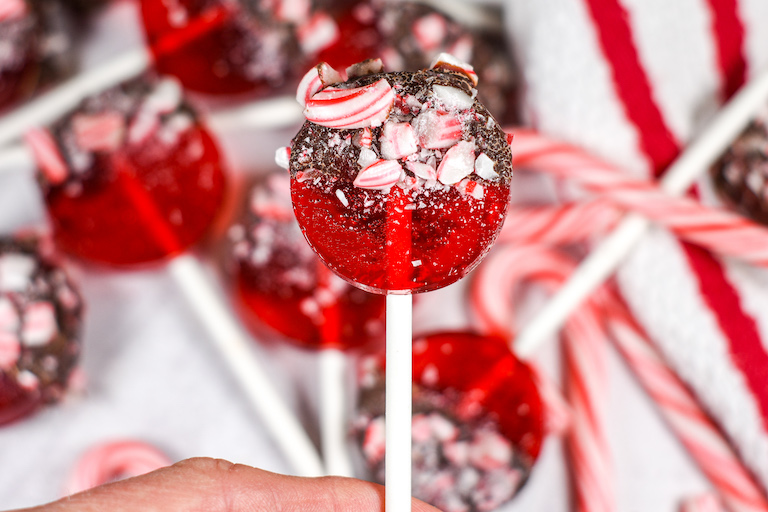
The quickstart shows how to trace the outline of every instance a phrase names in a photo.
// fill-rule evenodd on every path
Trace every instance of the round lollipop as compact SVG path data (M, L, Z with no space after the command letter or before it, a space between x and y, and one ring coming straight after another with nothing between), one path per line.
M160 0L141 0L141 9L144 29L150 46L199 17L207 10L217 7L224 7L230 12L226 22L171 54L157 56L156 67L161 73L174 75L190 90L213 95L264 94L286 86L293 86L308 62L318 51L338 38L337 27L330 16L314 9L309 0L262 2L243 0L229 2L220 0L179 0L172 2Z
M290 150L291 191L296 217L308 242L329 267L347 281L372 292L395 294L423 292L452 284L473 269L487 252L502 225L509 198L512 157L507 136L489 113L476 99L476 76L470 67L448 56L439 57L432 69L416 72L381 73L380 63L367 62L351 72L366 73L335 85L328 70L318 65L320 86L326 86L311 96L304 107L307 121L293 140Z
M57 402L63 397L79 355L82 302L78 292L60 267L47 255L41 252L37 239L27 237L0 238L0 425L19 419L45 404Z
M4 0L0 5L0 47L4 50L0 51L0 110L32 91L39 71L39 65L37 51L37 41L38 35L37 19L30 5L24 0Z
M542 403L530 368L513 356L505 339L466 332L439 332L415 339L413 349L413 495L447 512L494 510L513 497L525 482L539 453L544 433ZM362 372L356 429L362 456L375 479L382 483L384 479L384 389L381 371L382 359L369 366Z
M182 252L205 234L221 205L224 188L224 178L221 159L216 144L190 107L184 102L181 90L175 81L145 76L86 99L79 108L54 125L51 130L34 130L27 137L40 169L40 181L57 243L66 252L86 260L115 265L133 265L162 259Z
M369 347L384 338L383 319L385 306L383 297L368 293L350 285L328 270L306 243L291 210L289 177L283 173L270 175L255 185L248 196L247 210L241 221L230 229L232 268L236 292L245 317L257 331L263 331L263 326L304 347L317 349L324 348L348 349Z
M477 265L493 243L503 222L510 193L511 153L507 136L484 107L475 99L477 76L470 66L448 55L439 56L429 71L382 73L381 60L365 61L346 69L350 81L341 83L341 75L326 64L320 64L303 78L296 98L305 102L306 122L288 148L293 208L305 237L327 266L356 287L387 295L386 336L386 406L387 415L386 512L405 510L410 506L411 388L403 376L411 375L411 293L437 289L455 282Z

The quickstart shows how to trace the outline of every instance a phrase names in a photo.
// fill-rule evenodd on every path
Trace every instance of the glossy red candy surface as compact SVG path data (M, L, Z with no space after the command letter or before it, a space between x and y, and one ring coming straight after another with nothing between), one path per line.
M299 29L310 20L309 1L300 1L291 6L283 6L284 2L264 2L205 0L141 0L141 13L148 44L155 54L156 66L161 73L176 76L189 90L212 95L264 95L294 82L305 70L305 58L300 42Z
M471 332L445 331L414 338L413 350L413 408L412 427L413 495L447 512L475 512L495 510L514 497L526 481L539 454L544 433L542 403L530 368L515 358L502 338L479 335ZM361 391L355 423L362 455L374 480L384 483L385 477L385 396L384 357L363 361L360 376ZM472 486L463 485L471 475Z
M531 369L511 353L507 343L503 338L464 332L442 332L414 339L413 358L413 380L420 385L433 390L454 389L470 397L465 410L458 412L459 416L472 413L471 401L475 402L498 423L500 431L516 446L520 448L534 461L539 455L544 434L543 411L541 400Z
M233 239L232 252L235 262L236 291L243 314L255 331L262 331L265 326L290 341L308 348L371 349L383 340L384 298L351 286L327 269L309 247L301 233L290 209L289 185L287 174L273 175L266 183L259 183L250 196L250 207L243 221L229 232Z
M457 281L473 269L488 251L503 222L510 193L509 186L502 184L484 184L484 196L478 199L453 187L441 187L406 192L395 185L389 193L355 187L351 180L320 175L316 179L293 180L292 194L296 216L310 244L330 268L347 280L373 292L423 292L443 287ZM346 200L347 205L339 199L340 193Z
M306 123L292 141L287 162L292 178L291 193L295 215L309 244L335 273L365 290L377 293L417 293L444 287L460 279L478 265L492 245L503 223L510 195L512 157L508 137L476 97L476 77L469 66L446 55L451 64L439 60L435 69L412 72L381 73L381 63L367 62L349 69L361 74L346 82L326 84L324 80L334 80L339 75L322 64L309 72L300 86L298 98L306 98Z
M63 251L85 260L114 265L134 265L157 261L179 253L199 241L207 232L221 207L225 183L222 160L214 140L188 109L171 94L162 98L170 89L158 85L155 92L165 89L165 93L154 96L120 92L111 92L94 101L93 113L87 106L62 122L54 130L56 149L61 149L59 164L66 169L63 175L51 172L51 163L39 158L45 201L54 230L55 240ZM121 105L138 103L127 112L111 110L110 95L121 98ZM155 102L161 104L168 99L172 101L160 113L146 106Z

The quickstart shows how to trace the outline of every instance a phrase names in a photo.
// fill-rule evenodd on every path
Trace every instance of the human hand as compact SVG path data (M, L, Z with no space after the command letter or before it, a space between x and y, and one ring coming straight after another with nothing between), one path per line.
M100 486L46 505L23 510L23 512L89 512L93 511L128 512L178 511L191 512L379 512L384 511L384 486L351 478L333 477L306 478L282 475L222 460L195 457L144 475ZM436 508L412 498L412 512L440 512Z

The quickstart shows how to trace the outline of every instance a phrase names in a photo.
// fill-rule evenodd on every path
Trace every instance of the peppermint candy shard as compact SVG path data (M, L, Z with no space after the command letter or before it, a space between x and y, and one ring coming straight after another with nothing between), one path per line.
M402 167L398 161L380 159L369 165L360 171L352 184L359 188L385 190L398 182L402 174Z
M473 85L477 87L478 81L478 76L473 67L469 64L460 60L452 55L447 53L441 53L435 57L430 66L430 69L461 74L469 78Z
M49 183L53 185L57 185L63 183L67 179L69 172L68 167L58 148L55 140L51 133L46 129L42 128L35 128L30 130L25 134L24 138L30 148L34 158L42 173Z
M396 160L406 157L415 153L418 149L417 140L413 128L410 123L388 122L384 124L380 141L382 158Z
M338 26L332 17L326 13L322 12L317 12L312 15L302 24L297 29L296 33L298 41L303 53L308 54L315 54L332 45L340 38L340 32Z
M425 163L418 162L414 161L407 161L405 165L407 169L413 173L417 177L427 180L437 180L437 173L434 167Z
M72 119L72 126L77 145L82 149L88 151L113 151L121 146L125 136L126 128L126 121L122 114L115 112L105 112L97 114L76 114Z
M376 82L362 87L347 89L329 87L318 92L307 101L304 111L304 115L309 121L322 126L339 129L348 129L380 126L387 118L395 102L395 94L387 80L382 78Z
M290 147L286 146L277 149L275 155L275 163L279 166L284 169L289 169L289 164L291 151Z
M438 180L442 183L448 185L455 184L459 182L474 171L475 156L474 152L475 148L474 142L466 141L461 141L448 150L442 160L437 170Z
M462 137L462 126L460 121L456 116L434 110L428 110L418 115L413 121L413 125L420 145L425 148L432 149L439 149L451 147L459 141Z
M381 73L384 68L383 61L379 58L374 59L369 59L352 65L346 68L346 74L349 79L367 75Z
M492 159L482 152L475 160L474 169L475 174L484 179L491 181L499 179L499 174L494 169L495 165Z

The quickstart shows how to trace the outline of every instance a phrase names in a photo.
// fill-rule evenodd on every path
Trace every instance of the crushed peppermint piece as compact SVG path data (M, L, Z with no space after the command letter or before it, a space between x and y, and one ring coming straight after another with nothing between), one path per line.
M495 163L484 153L480 153L475 160L474 171L480 177L487 180L495 180L499 179L499 174L494 169Z
M99 114L89 114L77 113L72 118L72 125L77 145L82 149L88 151L112 151L116 149L122 144L126 129L125 117L117 111L97 113Z
M21 346L15 333L0 330L0 371L7 371L11 369L16 365L21 352Z
M473 105L474 101L473 97L469 95L460 89L451 86L433 85L433 91L435 96L449 111L464 110L470 109Z
M416 176L425 180L437 180L437 174L436 170L434 166L416 161L407 161L405 165L408 170L414 173Z
M341 189L337 189L336 191L336 195L339 200L345 207L349 206L349 202L344 193Z
M26 3L22 0L5 0L0 3L0 22L9 20L22 18L26 15L28 11Z
M20 292L25 290L30 284L31 278L37 267L35 259L29 255L17 253L7 253L0 255L0 293L9 292Z
M414 268L422 265L422 261L420 260L414 260L410 262Z
M382 134L380 139L381 149L381 154L383 158L393 160L398 160L413 154L418 150L417 141L414 130L410 123L386 122L383 127Z
M427 110L418 115L413 121L413 125L418 138L419 143L422 147L430 149L439 149L451 147L461 139L462 135L462 128L461 121L454 115L434 110Z
M45 301L39 301L28 304L24 311L24 316L21 337L22 342L25 346L34 347L38 347L49 343L57 332L57 325L55 309L52 303Z
M51 133L46 128L35 128L28 131L24 137L40 170L50 184L56 185L64 182L69 174L68 167Z
M274 12L276 19L286 22L297 23L305 22L309 18L311 9L311 4L310 0L276 0L274 7Z
M382 79L369 85L357 88L347 89L332 87L321 90L309 99L305 107L304 114L309 121L326 127L346 129L380 126L386 119L394 103L394 93L387 79Z
M361 188L376 189L384 190L395 184L400 179L402 172L402 167L397 161L380 159L375 162L362 169L353 182L354 186Z
M296 95L296 100L300 105L305 106L308 100L317 92L323 88L323 84L320 78L318 66L312 68L303 76L298 85Z
M460 141L446 152L437 170L438 180L442 183L447 185L459 183L463 179L474 171L475 151L475 144L471 141Z
M285 146L287 147L282 147L277 149L275 155L275 163L279 166L284 169L289 169L290 153L290 146Z
M332 17L324 12L315 12L307 21L298 27L297 31L297 35L299 43L303 52L307 54L315 54L326 48L336 42L339 38L340 34L338 26Z
M452 72L457 72L463 74L469 78L476 87L478 84L478 76L471 65L463 61L448 53L442 53L437 55L431 64L429 69L437 69Z
M423 16L414 21L412 25L412 31L418 44L425 53L431 53L441 45L445 39L448 27L445 17L435 12Z

